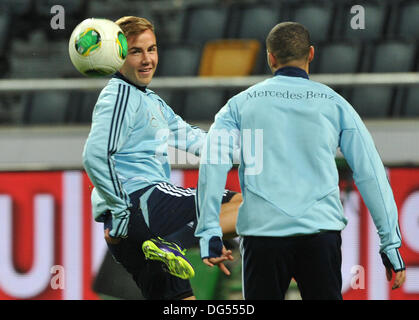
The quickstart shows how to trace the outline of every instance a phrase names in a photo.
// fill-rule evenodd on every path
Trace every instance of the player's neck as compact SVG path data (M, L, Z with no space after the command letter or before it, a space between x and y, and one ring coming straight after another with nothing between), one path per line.
M280 75L281 76L300 77L302 78L309 79L308 73L305 69L300 67L301 66L286 65L285 66L281 66L281 67L275 70L274 75L276 76Z
M308 75L309 73L309 63L293 62L289 62L289 63L277 66L277 67L274 71L275 74L279 69L281 69L285 67L293 67L298 68L304 70Z
M119 71L112 76L115 78L117 78L122 80L134 86L138 89L144 92L146 92L146 86L140 86L136 84L131 81L124 75Z

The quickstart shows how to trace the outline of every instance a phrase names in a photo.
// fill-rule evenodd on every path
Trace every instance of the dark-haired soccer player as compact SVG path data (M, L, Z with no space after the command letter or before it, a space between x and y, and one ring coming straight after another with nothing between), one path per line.
M396 273L393 289L401 286L405 280L405 265L399 252L401 241L397 209L384 167L370 135L360 117L348 102L330 88L322 84L309 80L309 65L315 55L307 29L299 23L285 22L277 25L271 30L266 40L268 63L274 73L273 77L255 85L233 97L219 112L208 134L201 158L198 186L197 201L199 218L196 235L200 237L201 253L204 262L210 266L221 263L226 258L222 251L222 233L218 223L219 210L226 176L231 166L231 141L242 142L242 157L239 172L243 201L239 211L237 230L242 239L241 245L243 264L243 286L245 299L283 299L292 277L296 279L303 299L342 299L341 256L341 231L347 223L340 200L339 179L335 161L336 152L339 147L353 171L355 182L371 214L381 240L380 251L389 281L392 277L392 270ZM223 139L225 145L219 145L219 133L240 131L238 139ZM263 130L262 146L245 144L257 142L257 130ZM210 150L221 150L220 165L213 160L218 157ZM254 155L244 150L263 150Z

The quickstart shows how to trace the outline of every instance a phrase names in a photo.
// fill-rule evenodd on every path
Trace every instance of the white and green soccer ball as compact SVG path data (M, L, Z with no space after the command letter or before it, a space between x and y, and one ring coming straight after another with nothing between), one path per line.
M77 70L84 75L91 77L104 76L111 75L118 71L122 66L126 58L128 50L127 40L121 29L117 24L110 20L104 19L89 18L81 22L72 32L69 42L69 53L71 61Z

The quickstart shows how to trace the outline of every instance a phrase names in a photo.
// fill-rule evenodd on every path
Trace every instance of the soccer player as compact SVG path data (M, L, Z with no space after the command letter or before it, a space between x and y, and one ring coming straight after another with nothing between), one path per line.
M285 22L277 25L270 31L266 41L268 62L274 76L249 88L230 99L217 115L208 133L206 143L202 151L197 192L198 225L195 234L200 237L201 256L204 263L210 266L223 263L226 257L222 250L222 234L218 221L220 207L226 175L231 166L231 152L234 144L241 145L241 163L239 173L243 202L239 210L237 231L241 238L241 253L243 261L243 290L245 299L283 299L292 277L296 280L303 299L342 299L341 254L341 231L347 223L340 200L339 179L335 161L336 150L340 149L352 170L355 182L371 214L381 240L380 251L389 282L395 272L394 289L400 287L405 280L405 265L399 252L401 241L397 209L384 167L370 135L361 119L350 104L330 88L320 83L309 80L309 63L313 60L314 52L307 29L299 23ZM230 133L229 137L222 137L226 132Z
M153 77L158 63L158 55L156 39L153 26L147 19L129 16L121 18L116 22L126 35L128 44L128 53L125 63L100 93L93 112L91 129L83 153L83 164L95 188L91 192L94 220L104 223L105 237L109 249L116 260L130 273L146 299L195 299L188 279L194 275L194 270L184 255L183 249L199 243L198 239L193 235L196 225L195 190L178 187L170 183L170 166L168 162L168 145L199 155L207 133L186 123L155 93L147 88ZM235 224L238 207L241 202L241 194L225 190L221 212L223 231L225 235L235 236Z

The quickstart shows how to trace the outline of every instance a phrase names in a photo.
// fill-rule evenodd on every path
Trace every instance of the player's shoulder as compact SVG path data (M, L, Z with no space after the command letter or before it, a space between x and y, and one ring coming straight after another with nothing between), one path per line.
M344 106L350 105L350 103L341 95L332 88L327 85L320 82L309 79L308 82L309 85L311 90L324 93L328 96L330 101L331 100L335 102L335 103L339 105Z
M233 96L230 100L232 101L239 102L243 102L248 100L249 96L252 96L254 93L255 92L260 89L265 88L266 85L269 84L269 80L273 78L268 78L248 87L248 88L240 92Z
M308 79L307 82L309 86L315 88L319 90L322 90L326 92L331 93L335 92L336 93L332 88L327 85L317 81L310 79Z
M118 92L135 96L140 96L146 93L142 91L132 84L125 81L121 79L114 77L112 78L111 78L107 84L104 89L108 90L109 92L118 93Z
M160 97L156 92L152 90L147 88L145 92L144 93L146 96L152 99L157 100L163 103L164 104L166 104L163 98Z
M145 93L149 100L148 101L152 104L157 104L162 111L166 111L173 112L173 111L163 98L161 97L155 92L154 91L147 88Z
M142 99L141 95L136 88L129 84L121 80L115 78L111 78L107 83L100 93L98 97L97 101L95 105L95 110L94 114L99 115L103 113L112 113L116 110L120 110L124 113L134 113L138 112L141 108L142 103Z
M106 85L102 90L99 96L98 101L106 104L115 104L115 103L131 105L137 105L141 102L144 92L143 92L134 86L120 79L116 78L111 78Z

